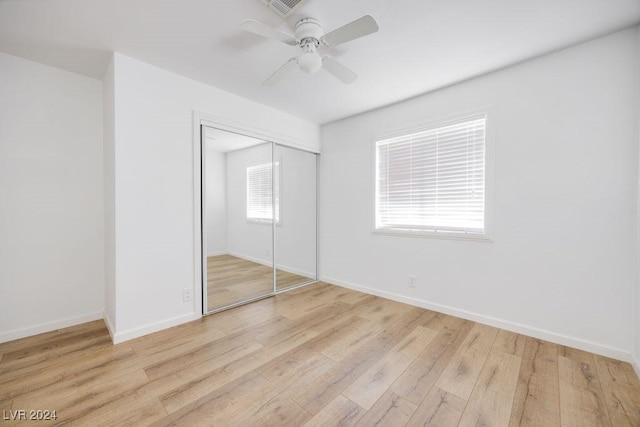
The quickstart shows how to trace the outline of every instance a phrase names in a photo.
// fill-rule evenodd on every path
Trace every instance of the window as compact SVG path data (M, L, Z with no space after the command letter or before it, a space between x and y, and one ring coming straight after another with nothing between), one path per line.
M406 233L453 235L473 237L482 237L485 233L485 138L486 114L480 114L444 123L413 133L382 140L376 142L376 167L375 224L376 230Z
M279 223L280 216L279 201L279 161L275 161L275 174L272 173L272 163L263 164L247 167L247 220L254 221L271 223L273 221L274 207L271 200L275 198L275 215L276 223ZM275 175L275 197L272 198L273 185L272 178Z

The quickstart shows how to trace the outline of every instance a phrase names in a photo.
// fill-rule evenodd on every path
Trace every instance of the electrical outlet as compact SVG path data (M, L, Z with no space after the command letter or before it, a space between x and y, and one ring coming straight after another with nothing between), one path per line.
M193 300L193 292L192 288L184 288L183 291L183 302L188 302Z
M410 288L414 288L416 287L415 280L416 282L416 277L414 276L408 276L408 285Z

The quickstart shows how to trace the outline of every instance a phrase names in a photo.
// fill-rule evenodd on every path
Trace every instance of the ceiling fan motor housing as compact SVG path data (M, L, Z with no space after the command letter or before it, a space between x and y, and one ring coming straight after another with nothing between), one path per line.
M302 45L306 39L314 39L317 46L321 38L324 34L319 22L312 18L303 18L296 23L295 28L295 37Z

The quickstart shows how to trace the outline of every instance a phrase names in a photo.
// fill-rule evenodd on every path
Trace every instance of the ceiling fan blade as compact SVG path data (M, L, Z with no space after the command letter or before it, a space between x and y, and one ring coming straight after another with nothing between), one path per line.
M330 32L322 37L321 40L326 46L334 46L362 37L369 34L377 32L379 28L377 23L373 17L369 15L366 15L358 19L335 30Z
M339 62L329 57L325 57L323 60L323 67L330 73L341 81L346 84L350 84L356 80L358 76Z
M268 79L263 82L263 85L269 87L273 86L283 79L291 70L297 66L297 60L295 57L290 59L271 75Z
M298 43L294 37L288 34L282 32L276 29L261 22L253 20L244 20L240 25L241 28L247 31L258 35L267 38L277 40L286 44L294 46L298 46Z

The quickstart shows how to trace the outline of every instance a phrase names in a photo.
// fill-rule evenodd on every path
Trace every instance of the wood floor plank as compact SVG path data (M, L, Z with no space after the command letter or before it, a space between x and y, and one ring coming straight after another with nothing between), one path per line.
M305 424L305 427L319 427L332 426L347 427L356 425L358 421L362 418L366 411L355 403L341 395L338 395L326 406Z
M321 352L330 342L346 333L355 324L366 321L356 316L352 316L315 337L303 343L296 348L264 365L260 368L260 372L271 381L275 381L280 379L287 375L299 365L311 356Z
M57 394L43 393L32 394L27 398L22 396L14 401L15 407L26 408L55 408L58 418L55 424L65 424L89 416L96 417L95 410L100 408L121 397L133 393L136 388L146 383L148 379L142 370L136 370L101 381L91 381L78 392L77 387L69 386L69 390L74 390L74 393Z
M477 383L471 395L458 426L465 427L482 425L495 426L508 426L511 414L511 408L515 393L521 361L520 357L500 351L492 350L489 355L483 368Z
M382 395L360 420L357 425L358 427L379 426L405 426L412 416L416 409L415 405L391 391L387 391Z
M447 315L448 314L439 313L429 310L424 310L421 316L420 324L425 327L434 330L441 332L448 326L449 326L451 321L455 320L464 322L464 320L462 319Z
M353 312L363 318L374 321L385 323L391 322L396 318L401 315L408 306L405 304L394 301L388 300L378 297L372 297L364 300L353 309Z
M7 380L1 375L0 400L13 399L44 390L52 394L59 389L65 390L68 383L81 383L89 378L93 378L102 374L107 374L114 369L124 369L128 363L135 361L135 354L129 346L112 346L73 364L56 362L49 365L39 364L40 369L33 374Z
M269 338L274 336L283 331L291 330L291 328L295 327L295 322L281 315L277 315L264 321L242 329L228 335L229 337L244 336L257 340L257 338L261 338L260 340L264 344L269 344ZM239 310L235 308L231 310Z
M527 337L525 343L515 396L511 416L510 427L530 426L560 426L559 386L558 365L558 346L549 342Z
M596 355L594 355L596 370L601 383L611 420L613 426L640 426L640 383L632 368L628 363L619 361Z
M274 305L276 308L280 307L284 304L285 305L292 304L297 305L306 300L310 304L315 305L316 301L324 298L328 295L334 295L341 289L336 289L336 287L325 282L317 282L311 286L301 287L278 295L278 298L273 300Z
M151 381L149 385L155 392L161 383L166 391L160 397L165 409L170 413L174 412L191 402L217 389L255 369L259 368L270 361L288 352L317 335L316 333L311 334L306 330L280 343L262 348L260 352L254 352L247 355L237 355L234 360L216 369L203 372L205 367L189 368L189 380L179 379L177 383L172 377L166 377L159 379L160 384ZM180 374L185 375L185 369Z
M297 426L302 425L312 417L292 399L284 399L278 396L275 396L260 407L260 410L253 413L251 417L246 418L234 419L233 424L240 426L254 425L280 427L284 425Z
M321 352L326 355L327 349L334 347L336 343L342 342L346 340L350 340L357 331L365 329L370 326L370 322L357 316L352 316L348 312L332 319L331 323L327 322L322 325L322 327L312 326L311 329L317 332L322 332L319 336L313 339L312 342L305 344L309 346L313 345L314 351Z
M220 339L207 334L196 334L189 339L178 341L175 345L168 342L164 345L160 345L154 349L149 349L141 353L134 347L136 355L136 365L145 369L161 365L170 360L174 360L188 353L196 351L207 345ZM223 334L220 338L226 337Z
M0 354L5 354L24 350L31 347L40 346L47 342L58 339L64 340L68 337L73 336L81 336L86 333L94 331L106 331L106 326L102 320L97 320L66 328L56 330L16 340L3 343L0 343Z
M9 399L5 400L0 400L0 414L3 414L13 409L13 401Z
M94 405L82 413L72 416L69 424L82 426L86 425L95 426L134 425L149 425L166 417L167 413L164 408L156 397L149 395L138 395L136 387L126 387L118 390L114 389L117 393L101 400L99 404Z
M60 382L37 389L17 396L13 401L15 407L24 408L31 407L36 404L39 407L51 407L54 403L65 402L79 398L88 390L101 390L102 384L108 384L125 385L128 383L136 386L141 386L147 383L148 379L142 369L132 367L121 370L116 373L110 370L92 374L84 374L70 377ZM82 391L78 392L79 387Z
M236 406L245 399L252 400L260 398L265 392L270 382L258 372L252 371L220 387L215 389L156 422L153 424L159 426L176 425L199 426L213 426L223 415L228 417L232 412L231 406Z
M334 287L336 294L335 298L339 301L341 301L352 305L356 305L362 302L371 297L371 295L364 293L338 287Z
M437 332L420 326L415 329L394 347L378 362L371 367L346 390L342 394L360 406L368 410L387 390L424 349L435 336Z
M315 280L315 274L311 273L302 275L289 271L283 270L281 266L280 268L276 268L276 289L279 291L314 280Z
M209 310L240 302L248 298L261 296L273 292L273 271L271 267L237 257L225 254L217 256L211 256L207 258L207 301Z
M492 346L498 331L497 329L489 326L479 324L475 324L454 355L452 359L443 372L434 386L453 394L465 400L469 399L483 366Z
M592 355L587 355L574 358L562 356L558 357L561 425L565 427L612 426L599 380L596 372Z
M447 316L446 324L440 324L441 330L425 349L392 385L391 390L418 406L427 395L453 357L455 353L473 326L472 322Z
M347 304L338 302L325 306L311 314L305 316L298 319L289 327L272 333L267 332L255 337L256 340L266 345L278 343L288 338L289 336L304 330L314 331L319 333L332 328L336 325L348 319L353 318L353 313L350 312L351 307Z
M272 299L266 299L249 304L250 308L246 309L244 306L224 311L216 314L215 327L226 334L231 334L267 321L273 318L276 310L273 306Z
M193 340L204 342L214 341L227 335L219 329L214 323L207 320L207 317L196 321L180 325L164 330L161 336L148 335L136 338L125 343L132 347L138 355L146 357L168 350L178 347L191 344Z
M279 294L277 299L270 299L273 309L279 314L294 319L306 314L319 307L339 301L336 298L337 292L334 287L323 282L319 282L311 286L307 286L292 290L283 294ZM265 301L262 303L266 304L269 302Z
M526 342L526 337L509 331L503 330L499 330L494 343L493 349L499 351L511 354L517 356L521 356L523 355Z
M263 345L244 336L236 337L227 337L213 341L197 348L185 352L172 358L155 363L146 367L145 371L150 380L161 378L176 374L183 370L187 369L192 370L201 366L204 369L212 370L229 363L244 355L251 354L263 348Z
M387 351L400 342L407 330L411 330L416 327L416 323L420 316L420 310L407 310L397 321L389 325L374 337L358 348L348 357L344 359L312 385L301 385L301 390L295 398L298 403L313 415L318 412L366 371L385 355Z
M325 288L318 291L311 290L305 295L312 300L306 303L299 299L291 299L287 300L281 304L276 304L276 311L280 314L293 320L311 316L319 310L337 303L352 305L338 299L338 293L332 288Z
M235 425L245 427L252 425L410 425L450 426L474 424L521 426L640 426L640 381L629 364L427 310L367 295L321 282L113 346L103 321L92 322L0 345L0 410L43 409L57 410L59 423L84 426L141 425ZM0 420L3 425L31 425Z
M322 355L317 353L311 355L302 363L277 380L272 382L264 389L264 393L259 398L240 400L235 407L235 412L221 414L220 420L232 419L231 425L245 426L250 425L271 425L275 426L288 425L296 426L301 425L310 419L312 415L293 400L296 388L291 386L297 382L310 383L328 370L335 363Z
M138 392L142 394L149 393L160 398L167 410L171 413L198 398L232 381L269 361L317 335L314 331L305 331L293 336L286 342L257 351L251 352L251 339L254 334L258 334L267 327L282 328L282 321L290 322L281 316L275 316L272 322L264 322L249 330L243 330L225 337L225 341L234 342L245 342L248 344L242 347L244 353L238 354L231 352L223 353L222 358L212 363L205 362L195 365L180 365L176 366L177 371L167 376L157 378L151 381ZM167 363L171 364L176 361L168 358ZM216 318L209 317L212 321ZM284 327L289 327L288 323Z
M151 425L167 416L167 413L161 403L155 398L146 403L139 400L130 400L127 402L120 400L115 401L113 406L103 407L93 411L84 418L80 418L72 424L83 425L89 425L97 427L109 427L117 425L143 427Z
M82 334L70 334L64 338L60 335L52 338L37 345L4 354L0 368L0 372L6 372L11 371L18 367L22 368L39 363L46 359L50 360L65 355L84 354L85 351L101 344L106 345L111 344L111 339L105 329L100 329L86 332Z
M354 324L349 333L327 344L322 351L323 354L335 361L341 361L369 340L381 332L382 328L370 321L365 321L368 322L360 326Z
M433 387L416 410L406 426L411 427L422 427L457 426L467 402L467 401L436 387Z
M39 345L33 345L5 355L3 362L0 366L0 375L5 381L27 375L38 371L42 364L70 364L85 357L96 350L101 349L108 352L112 346L111 339L105 327L87 330L83 328L82 333L78 334L64 329Z

